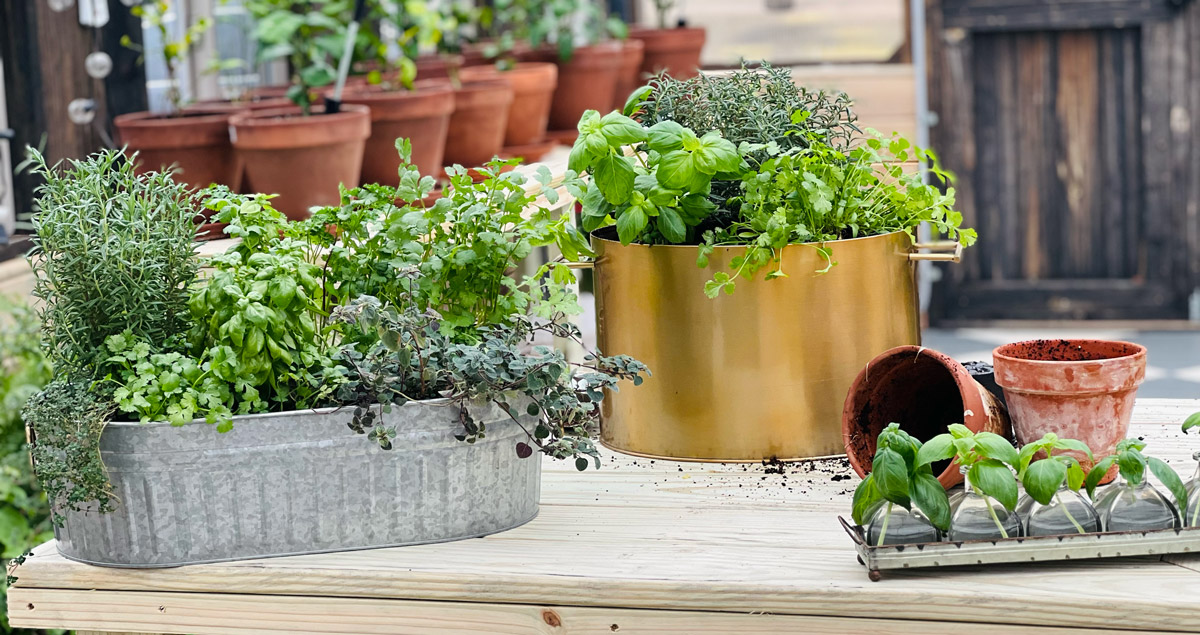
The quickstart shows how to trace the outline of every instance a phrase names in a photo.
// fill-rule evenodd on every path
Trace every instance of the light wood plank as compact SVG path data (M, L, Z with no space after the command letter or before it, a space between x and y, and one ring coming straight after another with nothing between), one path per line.
M1200 588L1200 556L1177 556L1170 560L1132 559L893 573L877 583L869 582L835 516L847 513L856 479L840 459L793 464L769 475L762 465L678 463L628 457L604 452L604 468L578 473L570 465L546 462L541 515L528 525L487 538L434 545L226 563L157 570L119 570L86 566L63 559L48 542L17 573L19 579L10 593L11 620L17 626L34 626L20 610L27 603L39 604L63 590L128 593L132 599L149 592L214 593L255 596L260 609L269 612L285 596L328 599L349 598L539 605L551 597L556 604L574 607L775 613L781 615L945 621L963 620L967 604L974 619L998 624L1108 628L1133 609L1145 617L1144 629L1200 629L1200 615L1190 605ZM1131 435L1147 438L1150 450L1187 474L1195 467L1190 457L1200 440L1180 434L1177 425L1200 406L1200 400L1139 400ZM116 602L105 619L129 619L123 604Z
M976 635L1024 634L1066 635L1078 629L1004 626L976 623L945 623L903 620L774 615L765 613L730 613L582 608L545 605L515 605L489 604L451 605L439 602L352 599L338 600L286 596L273 598L270 607L264 607L259 597L221 594L133 593L73 591L47 592L22 621L48 627L62 625L106 630L75 631L81 633L120 635L149 632L206 635L243 635L281 633L312 635L351 633L358 635L418 635L450 632L466 635L512 635L535 634L578 635L644 634L667 635L814 633L839 633L845 635L876 635L880 633L921 633L929 635L955 635L966 631ZM122 607L119 613L110 609L115 605ZM1107 631L1130 634L1137 631Z

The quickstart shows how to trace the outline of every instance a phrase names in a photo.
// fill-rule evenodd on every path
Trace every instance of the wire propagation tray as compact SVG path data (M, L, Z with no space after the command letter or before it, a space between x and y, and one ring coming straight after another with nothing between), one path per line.
M839 515L838 520L854 541L859 560L868 570L869 580L878 581L883 570L928 568L1025 562L1038 562L1171 554L1200 552L1200 527L1141 531L1109 532L1029 537L1016 537L1004 539L922 543L878 546L868 544L865 527L850 524Z

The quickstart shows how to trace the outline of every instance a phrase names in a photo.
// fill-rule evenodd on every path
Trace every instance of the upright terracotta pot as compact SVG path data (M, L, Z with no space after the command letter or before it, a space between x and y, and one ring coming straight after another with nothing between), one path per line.
M890 349L871 360L860 372L849 388L842 415L842 432L846 453L852 467L861 477L870 472L879 433L891 422L899 423L906 432L924 442L945 431L951 423L962 423L974 432L987 431L1007 437L1011 435L1009 418L1005 409L987 389L975 380L962 365L945 354L918 346L907 345ZM956 462L933 466L943 487L949 488L963 481Z
M308 218L310 207L340 204L339 185L353 186L359 182L364 150L371 129L370 114L367 106L345 105L340 112L326 115L316 108L311 116L302 116L298 108L250 111L233 116L230 121L230 131L234 148L244 167L249 191L279 194L272 203L292 220Z
M233 114L249 110L284 108L291 106L292 102L285 97L250 99L241 101L225 100L205 100L192 103L182 108L184 113L197 113L226 112Z
M513 98L505 126L504 147L521 146L537 143L544 139L548 124L550 107L557 82L557 68L554 64L530 62L517 64L511 69L502 71L491 65L467 67L461 70L460 77L465 82L488 80L498 80L507 82L513 90Z
M641 69L642 75L653 75L663 71L677 79L685 79L697 75L701 64L701 54L706 38L705 28L681 28L659 29L636 28L630 30L630 38L641 40L645 46Z
M414 90L385 91L375 87L361 87L344 95L342 103L363 105L371 110L371 135L365 146L362 171L362 183L395 184L397 177L400 160L394 144L399 137L408 138L412 145L412 163L425 175L437 177L442 174L444 151L450 119L455 103L454 92L449 82L444 80L425 80L414 83Z
M455 91L455 109L450 121L443 161L449 165L460 164L466 167L476 167L492 159L503 147L508 114L513 98L513 91L507 81L492 80L463 82L460 88Z
M644 43L640 40L629 38L622 43L622 57L614 96L613 109L618 111L622 110L630 94L644 84L644 78L640 71L644 53Z
M608 113L613 103L622 57L621 42L611 41L576 49L569 61L559 63L558 86L555 92L551 110L549 126L551 130L575 130L584 111L591 109Z
M416 77L423 79L446 79L464 65L464 59L462 55L432 53L420 56L414 61L416 68Z
M214 183L225 185L235 190L240 186L241 174L229 138L229 120L236 110L190 111L171 117L142 112L122 115L114 119L120 143L126 146L128 153L137 152L138 169L142 171L155 171L176 167L176 179L194 188L202 188Z
M1064 438L1074 438L1086 443L1098 459L1113 453L1118 442L1126 437L1138 386L1144 381L1147 349L1134 343L1102 340L1058 340L1018 341L999 347L993 353L996 382L1003 388L1018 441L1023 444L1035 441L1050 432ZM1081 453L1069 452L1089 470L1092 463ZM1111 481L1117 471L1115 464L1103 482Z

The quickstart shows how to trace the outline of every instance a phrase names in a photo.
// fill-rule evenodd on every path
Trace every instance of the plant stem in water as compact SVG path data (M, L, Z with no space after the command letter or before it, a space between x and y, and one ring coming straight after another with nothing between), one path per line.
M893 503L889 501L887 505L887 510L885 514L885 518L881 527L879 537L877 541L877 546L883 546L889 521L893 506Z
M998 517L992 504L990 499L985 495L981 494L983 500L987 506L989 513L1000 532L1003 538L1009 538L1009 536Z
M1055 492L1055 497L1065 515L1080 534L1086 533L1082 527L1070 513L1065 504L1061 500L1059 493Z

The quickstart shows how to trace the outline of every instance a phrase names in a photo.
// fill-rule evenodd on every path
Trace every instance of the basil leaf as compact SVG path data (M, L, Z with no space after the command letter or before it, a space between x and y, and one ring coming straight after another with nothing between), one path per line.
M620 205L625 203L629 200L634 184L636 174L634 169L627 158L614 153L610 153L595 162L595 171L593 178L606 200L614 205Z
M873 475L869 474L860 482L854 493L852 507L852 518L856 524L864 526L868 523L873 512L883 500L882 496L875 485Z
M994 459L985 459L977 463L970 468L968 475L972 486L984 494L994 498L1010 511L1015 509L1018 497L1018 490L1015 478L1007 466L1003 463Z
M570 152L568 162L568 169L581 173L586 171L589 167L589 163L593 155L587 148L586 142L582 136L577 139Z
M607 140L610 145L626 145L644 141L646 137L646 131L641 125L628 117L616 112L612 112L602 117L600 131Z
M926 516L934 526L944 531L949 530L951 519L951 512L948 497L945 490L941 484L932 474L924 473L918 473L913 477L912 488L912 501Z
M917 453L915 462L917 466L930 464L934 462L951 458L955 455L955 450L951 434L940 434L925 442Z
M731 172L737 169L741 164L741 157L733 143L725 139L715 130L704 135L700 140L700 146L696 153L702 156L706 172L711 174L719 172Z
M1188 504L1186 488L1178 475L1170 466L1160 459L1153 457L1149 457L1146 462L1152 473L1170 490L1174 497L1181 516L1186 513Z
M1026 471L1023 481L1026 492L1036 501L1042 504L1048 504L1068 474L1068 468L1060 461L1048 458L1034 462Z
M623 245L627 245L637 239L646 227L648 223L648 218L643 210L639 207L633 207L631 206L617 216L616 225L620 241Z
M1116 459L1115 455L1109 456L1096 463L1088 473L1084 483L1089 496L1094 499L1094 490L1107 473L1112 466Z
M677 150L666 153L662 156L659 163L656 175L660 184L670 189L691 190L692 181L696 174L696 170L691 153L681 150Z
M1063 457L1055 460L1063 460L1067 461L1067 480L1068 488L1074 491L1078 491L1082 485L1086 476L1080 463L1072 457Z
M1200 411L1189 416L1182 425L1182 431L1187 432L1189 429L1200 426Z
M983 457L996 460L1015 467L1018 463L1018 451L1008 440L996 434L987 431L974 434L976 445L976 451Z
M665 239L676 244L683 242L686 238L686 227L682 219L673 207L663 207L659 208L657 227Z
M884 498L906 508L910 508L908 469L902 456L893 449L885 447L878 450L874 459L872 469L875 483Z
M582 135L598 131L600 123L600 116L597 110L587 110L582 115L577 125L577 129Z
M653 90L653 86L645 85L632 92L627 99L622 110L623 114L627 116L632 116L639 108L641 104L649 97Z
M1130 485L1135 486L1141 483L1144 477L1146 465L1146 460L1139 450L1129 449L1121 452L1117 456L1117 461L1120 474Z
M1055 441L1054 449L1069 450L1080 452L1086 455L1089 460L1094 459L1091 449L1083 442L1075 439L1063 438Z
M649 128L647 146L652 150L662 153L666 153L681 149L682 145L682 136L683 126L673 121L668 120L660 122Z

